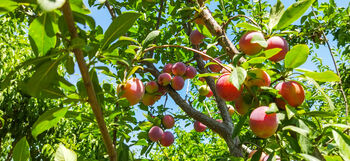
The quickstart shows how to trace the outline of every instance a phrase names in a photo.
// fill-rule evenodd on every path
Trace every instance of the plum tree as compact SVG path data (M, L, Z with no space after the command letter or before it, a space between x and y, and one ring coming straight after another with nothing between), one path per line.
M172 128L175 124L175 122L174 118L170 115L165 115L162 119L162 123L165 128L168 129Z
M260 39L264 39L264 35L260 32L256 31L252 31L245 34L240 38L239 42L239 46L241 50L242 50L244 54L249 55L254 55L260 52L263 48L260 44L256 43L252 43L251 41L253 38L254 37L260 37Z
M167 147L173 144L174 140L174 137L172 133L168 131L166 131L166 133L165 131L161 137L160 142L161 145Z
M157 92L159 88L157 82L153 81L151 81L147 83L145 87L146 92L149 93L153 93Z
M278 127L278 122L277 118L276 113L267 114L266 111L270 108L266 106L262 106L253 110L253 112L251 113L249 122L250 128L255 135L261 138L267 138L273 135L276 131Z
M216 83L216 87L217 93L220 97L227 101L232 101L238 98L241 94L243 87L239 90L231 83L229 79L230 79L230 74L228 73L226 73L219 77L219 78Z
M206 129L207 128L206 125L205 125L198 121L195 121L194 123L194 127L195 131L200 132L204 132Z
M169 84L170 84L170 83L172 79L171 75L168 73L163 73L159 75L158 78L158 84L162 85L160 86L165 86Z
M197 30L193 30L190 35L189 38L190 36L190 40L193 45L198 45L204 41L202 40L206 37Z
M251 69L253 70L248 71L247 77L245 81L245 85L249 86L247 87L258 86L258 87L265 86L270 86L271 80L269 75L264 70L257 68Z
M293 81L288 81L290 82L281 82L276 85L275 89L279 90L279 92L278 92L282 97L284 99L278 98L276 98L276 103L279 108L284 109L285 109L285 106L286 102L290 105L294 107L296 107L302 104L305 98L305 95L303 87L297 82Z
M161 139L163 135L163 131L160 127L156 126L154 126L149 130L148 135L150 140L154 142L161 140Z
M180 76L174 76L172 80L171 81L171 87L176 90L181 90L184 86L184 79Z
M145 92L144 84L138 79L136 78L131 78L126 81L125 84L122 84L118 85L117 89L117 93L119 94L121 98L126 98L129 102L131 106L136 104L140 101L143 96Z
M277 62L284 59L289 49L287 41L283 38L278 36L274 36L270 38L267 41L268 46L267 46L266 50L277 48L279 48L282 50L278 52L278 53L268 59L275 62Z

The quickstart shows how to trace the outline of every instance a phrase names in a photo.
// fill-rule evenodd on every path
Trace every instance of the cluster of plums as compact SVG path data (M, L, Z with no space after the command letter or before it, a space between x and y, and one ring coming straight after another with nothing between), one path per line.
M126 98L131 106L136 104L142 100L142 103L147 106L152 105L157 101L166 93L165 86L169 85L175 90L180 90L184 87L184 83L185 79L191 79L195 77L197 73L196 69L191 66L186 66L183 62L178 62L174 64L166 64L163 69L163 73L159 74L157 81L151 81L144 85L140 80L136 78L132 78L128 79L125 83L118 85L117 89L117 93L119 94L121 98Z
M159 141L161 145L167 147L173 144L174 140L174 135L169 131L164 131L158 126L154 126L149 130L148 135L150 140L154 142L155 142ZM174 126L175 122L173 117L170 115L165 115L162 119L162 124L165 129L170 129Z

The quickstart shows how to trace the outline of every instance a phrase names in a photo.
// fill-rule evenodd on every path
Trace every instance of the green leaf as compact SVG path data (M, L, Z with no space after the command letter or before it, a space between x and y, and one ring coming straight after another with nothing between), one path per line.
M97 97L97 99L100 105L103 107L104 103L104 94L102 89L99 83L98 77L95 68L92 68L89 73L92 83L94 87L95 92Z
M252 31L250 30L255 31L261 31L261 28L253 24L248 23L244 22L240 23L239 23L234 27L240 27L244 29L245 30Z
M324 156L325 160L328 161L343 161L343 159L339 156L331 156L327 155L329 156Z
M307 161L321 161L319 159L313 156L306 154L299 154Z
M107 48L110 43L111 43L119 37L125 34L133 25L137 18L141 15L140 13L132 12L125 12L114 19L106 31L104 35L104 39L102 41L101 45L101 49L103 49Z
M77 156L75 152L71 150L66 148L62 143L60 143L58 149L56 151L54 158L55 161L77 161Z
M133 42L137 44L138 44L140 43L136 40L130 37L120 36L118 41L129 41Z
M13 150L13 161L28 161L30 157L29 145L26 139L26 137L22 137L16 144Z
M313 0L300 0L293 4L289 7L287 9L283 14L280 19L277 25L276 24L276 29L282 29L288 26L301 17L307 10L312 4L315 1Z
M317 72L312 71L304 69L301 69L299 68L295 70L298 70L296 71L303 72L304 74L304 75L313 79L320 82L339 82L340 80L339 76L335 73L333 71Z
M336 127L344 129L349 128L350 128L350 126L349 125L341 124L326 124L325 123L324 128L331 127Z
M123 161L133 161L133 157L128 145L124 144L126 143L121 142L118 147L117 152L118 159L116 160Z
M144 68L141 66L134 66L128 73L126 80L127 79L130 77L139 69L143 70Z
M50 13L45 13L39 17L35 18L29 27L29 37L32 47L33 51L40 56L42 56L46 54L50 49L55 47L56 43L56 34L58 30L58 25L54 22L53 17Z
M307 45L303 44L299 44L295 46L286 54L285 61L285 67L288 68L294 68L298 67L306 62L307 59L309 54L309 49Z
M65 67L67 71L68 74L74 74L74 62L73 57L69 56L68 57L65 63Z
M290 119L296 114L294 113L298 113L297 112L294 107L293 107L286 105L285 108L286 106L286 111L288 119Z
M327 117L331 117L335 116L335 114L330 112L320 111L309 111L311 112L307 112L303 114L303 115L315 117L324 117L322 118Z
M271 103L270 105L269 103L269 109L266 111L264 112L267 114L277 113L279 111L277 105L275 103Z
M232 71L230 75L230 79L229 77L231 83L239 90L241 89L242 85L245 80L247 75L247 71L241 67L235 67L237 68L232 68Z
M18 3L11 0L2 0L0 4L0 15L7 14L8 12L12 12L14 10L18 7Z
M148 146L148 144L146 140L145 139L141 139L137 141L134 145Z
M96 121L94 120L94 116L92 115L85 114L82 112L71 111L67 111L64 117L67 118L72 119L76 119L76 120L85 122L90 123L95 123Z
M41 115L40 115L38 119L34 124L32 128L32 134L35 139L39 134L55 126L65 115L68 109L68 107L64 107L66 108L57 108L47 111Z
M268 45L266 40L264 40L266 39L257 34L254 34L250 42L251 43L256 43L260 45L261 47L266 48L267 46Z
M334 138L335 141L339 149L340 154L342 158L346 161L350 161L350 138L348 136L344 135L344 133L337 130L332 130L332 131Z
M153 31L148 34L143 42L142 46L144 50L149 44L150 44L154 41L153 40L159 36L160 32L159 30L154 30L156 31Z
M240 132L245 122L248 117L247 113L246 115L242 116L239 117L239 121L234 127L234 128L232 135L233 140Z
M83 24L83 25L87 24L90 28L90 29L94 29L96 26L95 20L90 16L77 12L73 12L74 20L78 22L79 23Z
M219 76L223 74L217 73L204 73L202 74L197 74L198 78L203 77L211 77L209 76L214 77Z
M266 58L270 58L275 55L279 53L282 49L280 48L272 48L274 49L269 49L264 51L265 55Z
M153 125L150 121L146 121L144 122L143 122L139 124L139 128L142 130L147 130L153 126Z
M69 0L72 11L73 11L83 14L89 14L91 13L89 9L84 5L83 0Z
M270 17L268 26L270 31L277 25L281 17L284 12L284 7L283 2L282 4L280 0L277 0L277 3L271 8L269 17Z
M304 136L308 136L306 135L310 132L309 131L295 126L289 125L287 127L286 125L283 129L282 127L282 130L290 130L298 133Z
M335 107L332 100L330 98L323 90L317 82L313 79L309 77L306 77L307 80L311 82L311 83L315 85L315 86L321 93L326 99L326 101L327 101L330 108L332 112L334 111Z

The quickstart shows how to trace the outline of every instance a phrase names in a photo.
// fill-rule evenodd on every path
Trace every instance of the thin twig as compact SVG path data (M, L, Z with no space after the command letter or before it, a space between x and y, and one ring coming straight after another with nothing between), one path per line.
M333 63L337 73L338 77L341 78L341 76L337 65L336 62L335 58L330 45L328 40L324 32L322 31L324 30L320 30L324 39L325 40L331 56L332 58ZM344 101L345 103L346 113L346 117L348 117L349 110L348 107L348 102L344 91L343 88L342 80L340 78L339 82L340 90L343 96ZM312 9L313 14L316 20L317 20L317 17L313 7L311 7Z
M157 49L158 48L165 48L172 47L181 48L197 53L200 55L207 57L212 61L216 63L222 67L229 71L231 71L228 67L224 65L214 58L208 55L201 51L191 48L185 46L175 45L163 45L159 46L155 46L145 49L144 52L146 52Z
M113 9L109 3L108 0L105 1L105 6L106 6L112 18L112 19L116 18L116 16L113 10Z
M260 27L258 23L254 21L251 17L244 15L237 15L235 16L234 16L228 19L226 23L224 23L222 29L225 30L226 30L227 25L231 22L230 21L236 18L241 17L247 18L249 20L257 26Z
M90 104L96 119L99 128L102 135L102 138L106 148L108 154L111 161L116 161L117 159L117 154L110 135L109 134L102 112L100 105L97 100L97 97L89 74L89 70L84 59L83 51L81 49L77 48L73 49L83 80L88 96ZM71 35L71 39L78 38L78 34L75 25L73 17L72 11L69 4L69 0L66 0L66 1L62 8L63 15L66 22L68 26L69 31Z

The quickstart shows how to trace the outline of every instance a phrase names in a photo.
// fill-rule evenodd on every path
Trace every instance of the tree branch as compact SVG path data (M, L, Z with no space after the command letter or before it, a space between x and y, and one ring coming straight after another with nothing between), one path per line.
M105 1L105 6L106 6L112 18L112 19L116 18L116 16L113 10L113 9L109 3L108 0Z
M111 138L108 132L108 130L105 123L100 105L97 100L96 94L93 87L91 79L89 75L89 70L87 67L82 50L77 48L72 50L73 51L77 60L80 71L84 82L85 88L86 88L89 100L88 101L90 104L96 118L97 123L99 128L102 135L103 140L106 147L109 158L112 161L116 161L117 159L117 155ZM78 34L75 25L71 9L69 4L69 0L66 0L66 1L62 8L63 15L68 26L71 35L71 39L78 38Z

